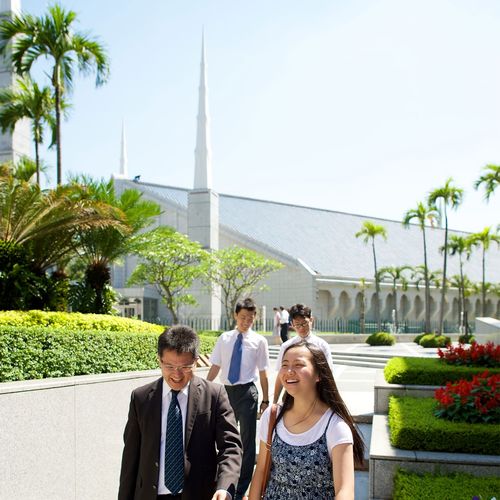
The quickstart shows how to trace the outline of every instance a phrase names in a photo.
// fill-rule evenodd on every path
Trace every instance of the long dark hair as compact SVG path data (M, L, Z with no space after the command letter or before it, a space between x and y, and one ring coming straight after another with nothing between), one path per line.
M354 422L353 418L342 399L339 392L330 367L322 350L315 345L303 340L289 346L284 353L295 348L304 347L308 349L312 356L312 363L318 375L319 379L316 386L319 399L328 406L331 410L342 418L351 430L353 438L353 449L354 461L359 465L363 465L364 451L365 446L363 439ZM276 420L273 431L286 412L292 408L294 403L294 398L285 391L282 408Z

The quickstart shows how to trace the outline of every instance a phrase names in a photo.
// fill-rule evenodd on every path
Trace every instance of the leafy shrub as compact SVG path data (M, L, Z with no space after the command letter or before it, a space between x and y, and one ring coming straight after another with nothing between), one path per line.
M389 416L390 438L391 444L399 449L437 451L459 453L486 454L497 454L500 440L500 428L496 425L485 423L452 422L435 416L433 412L437 404L434 398L391 397L389 401Z
M456 381L462 379L471 380L474 375L481 374L485 369L481 367L472 367L448 365L438 358L397 357L388 361L384 369L385 380L389 383L395 384L426 385L444 386L449 381ZM490 368L490 373L500 374L500 368Z
M466 335L464 334L463 334L459 336L458 341L460 344L464 344L468 343L470 344L475 341L475 337L471 334Z
M118 300L118 294L109 284L105 284L98 297L95 289L85 281L81 281L70 285L68 301L72 311L83 313L88 313L109 314L113 311L113 306ZM95 305L99 302L99 306ZM100 309L99 313L96 309Z
M479 422L494 423L500 423L500 375L494 375L488 376L488 370L482 374L474 376L471 382L463 379L455 383L448 382L444 388L440 388L435 391L435 397L438 402L438 405L435 411L435 415L439 417L454 421L463 421L471 423Z
M223 331L224 330L200 330L196 333L201 336L216 337L216 338L220 336Z
M393 496L394 500L420 500L424 498L428 498L433 500L466 499L468 500L481 497L485 500L493 498L500 490L500 477L478 477L462 473L457 473L445 475L437 474L419 474L399 469L396 473L394 479L394 491Z
M108 315L87 314L60 312L48 312L37 310L32 310L28 311L0 311L0 326L16 326L20 327L43 326L57 328L67 328L70 330L94 330L144 332L154 332L159 334L164 330L163 326L157 325L134 319Z
M419 345L425 348L440 347L445 347L452 343L450 337L442 335L439 336L434 334L427 334L422 337L419 342Z
M457 347L449 346L446 351L438 350L438 354L446 363L454 365L474 366L493 367L500 367L500 345L496 345L492 342L488 342L485 344L479 344L473 341L468 349L461 344Z
M372 346L384 345L389 346L395 344L395 337L388 333L384 332L372 333L366 340L366 344L367 343Z
M0 326L0 382L31 379L142 370L154 369L158 367L156 357L158 332L139 332L125 331L120 332L91 330L51 329L44 327L12 327ZM214 337L200 336L200 352L207 355L212 351L216 341Z
M419 345L420 344L420 340L426 335L431 335L426 333L421 333L414 338L413 342Z

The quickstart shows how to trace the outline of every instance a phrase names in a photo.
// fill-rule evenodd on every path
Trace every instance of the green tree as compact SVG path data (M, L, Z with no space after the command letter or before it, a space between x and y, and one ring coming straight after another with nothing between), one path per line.
M487 292L486 281L486 253L489 249L492 243L495 242L500 246L500 234L492 232L491 227L486 227L483 231L470 235L470 244L473 246L479 246L482 250L482 284L481 288L482 304L482 315L486 316L486 296Z
M377 326L377 330L381 331L380 304L380 286L377 265L375 242L375 239L378 235L387 241L387 232L384 226L375 224L370 221L364 221L361 230L356 233L355 236L357 238L361 237L366 245L371 242L374 265L375 293L376 303L375 311Z
M438 213L435 207L419 202L416 208L408 210L403 217L403 224L405 228L409 228L411 221L416 220L422 232L423 239L424 261L424 266L423 270L424 274L425 292L425 332L430 332L430 285L428 273L427 245L425 227L427 222L432 222L437 218Z
M448 251L450 255L454 255L458 254L459 258L459 287L458 285L459 293L459 322L460 326L464 326L460 323L461 311L465 312L465 277L463 271L463 261L464 255L467 260L469 260L471 253L471 238L457 235L451 235L448 246ZM450 280L450 282L454 281L456 286L456 280ZM439 250L444 251L444 246Z
M205 263L208 258L208 254L198 242L193 242L186 236L176 231L172 228L163 226L142 234L136 237L133 244L133 252L140 257L142 261L132 273L128 281L128 285L139 285L152 284L159 293L172 316L173 323L178 323L179 306L184 305L197 305L197 300L187 291L196 279L202 278Z
M94 313L103 314L109 312L109 307L105 305L104 296L104 291L111 281L110 265L128 253L131 249L132 237L151 224L154 218L161 213L160 207L154 202L142 199L142 193L134 189L125 189L119 196L115 191L113 180L106 181L93 179L87 176L78 176L71 179L71 185L77 189L81 189L81 196L93 201L97 205L111 207L117 224L111 227L95 228L87 228L78 232L75 239L75 245L79 251L79 255L85 264L85 282L95 293Z
M438 335L443 334L444 311L445 307L447 263L448 251L448 207L452 209L457 209L463 198L463 190L452 185L453 180L450 177L445 183L445 185L432 191L428 197L428 206L437 206L438 201L442 202L443 211L442 215L444 219L445 230L444 247L443 276L441 292L441 298Z
M475 181L474 186L476 190L483 184L485 191L484 196L488 202L495 190L500 184L500 166L491 164L484 166L483 169L484 173Z
M412 267L407 265L403 266L389 266L380 268L378 272L380 282L381 281L387 281L391 282L392 286L392 290L394 299L395 321L395 331L398 332L398 303L397 288L399 283L403 291L407 290L408 283L408 279L406 275L408 271L412 269Z
M57 185L62 184L61 131L62 97L72 89L74 69L76 64L79 71L85 75L95 71L97 87L106 81L109 72L108 57L102 45L96 40L91 38L87 33L79 32L74 29L77 15L74 11L67 11L61 6L56 4L48 8L47 13L39 17L28 14L15 15L11 18L4 19L0 24L0 54L10 55L15 71L22 76L29 74L34 63L40 59L50 59L52 64L50 79L54 91L55 111L55 140L57 156Z
M254 292L259 292L266 289L266 285L257 285L269 274L284 267L282 263L266 258L260 254L251 250L235 246L212 252L206 266L204 281L218 296L222 304L226 316L230 321L233 317L233 312L238 300Z
M40 166L39 145L43 143L44 127L48 126L53 132L55 128L55 118L54 116L55 104L49 87L40 88L37 83L28 78L18 79L16 88L0 89L0 126L4 134L8 130L13 133L16 123L23 119L31 119L31 125L32 135L35 147L36 183L40 186Z

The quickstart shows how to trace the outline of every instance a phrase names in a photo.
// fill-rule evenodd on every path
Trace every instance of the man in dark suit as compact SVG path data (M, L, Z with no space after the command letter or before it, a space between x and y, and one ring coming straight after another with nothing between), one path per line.
M234 494L240 472L242 451L241 443L234 416L225 388L192 374L198 357L199 340L195 332L187 326L175 326L160 335L158 342L158 358L163 376L158 380L134 390L131 399L128 418L124 433L124 445L118 498L134 500L230 500Z

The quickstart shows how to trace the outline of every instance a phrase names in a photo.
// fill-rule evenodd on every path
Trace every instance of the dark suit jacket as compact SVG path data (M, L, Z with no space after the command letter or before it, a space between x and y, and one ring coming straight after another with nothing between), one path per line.
M233 412L224 387L193 375L189 388L186 422L184 454L185 460L185 476L182 500L210 500L216 489L227 489L233 496L239 478L242 452L241 443ZM161 430L162 392L163 377L156 381L134 390L131 399L128 418L124 433L124 446L118 500L156 500L158 484Z

